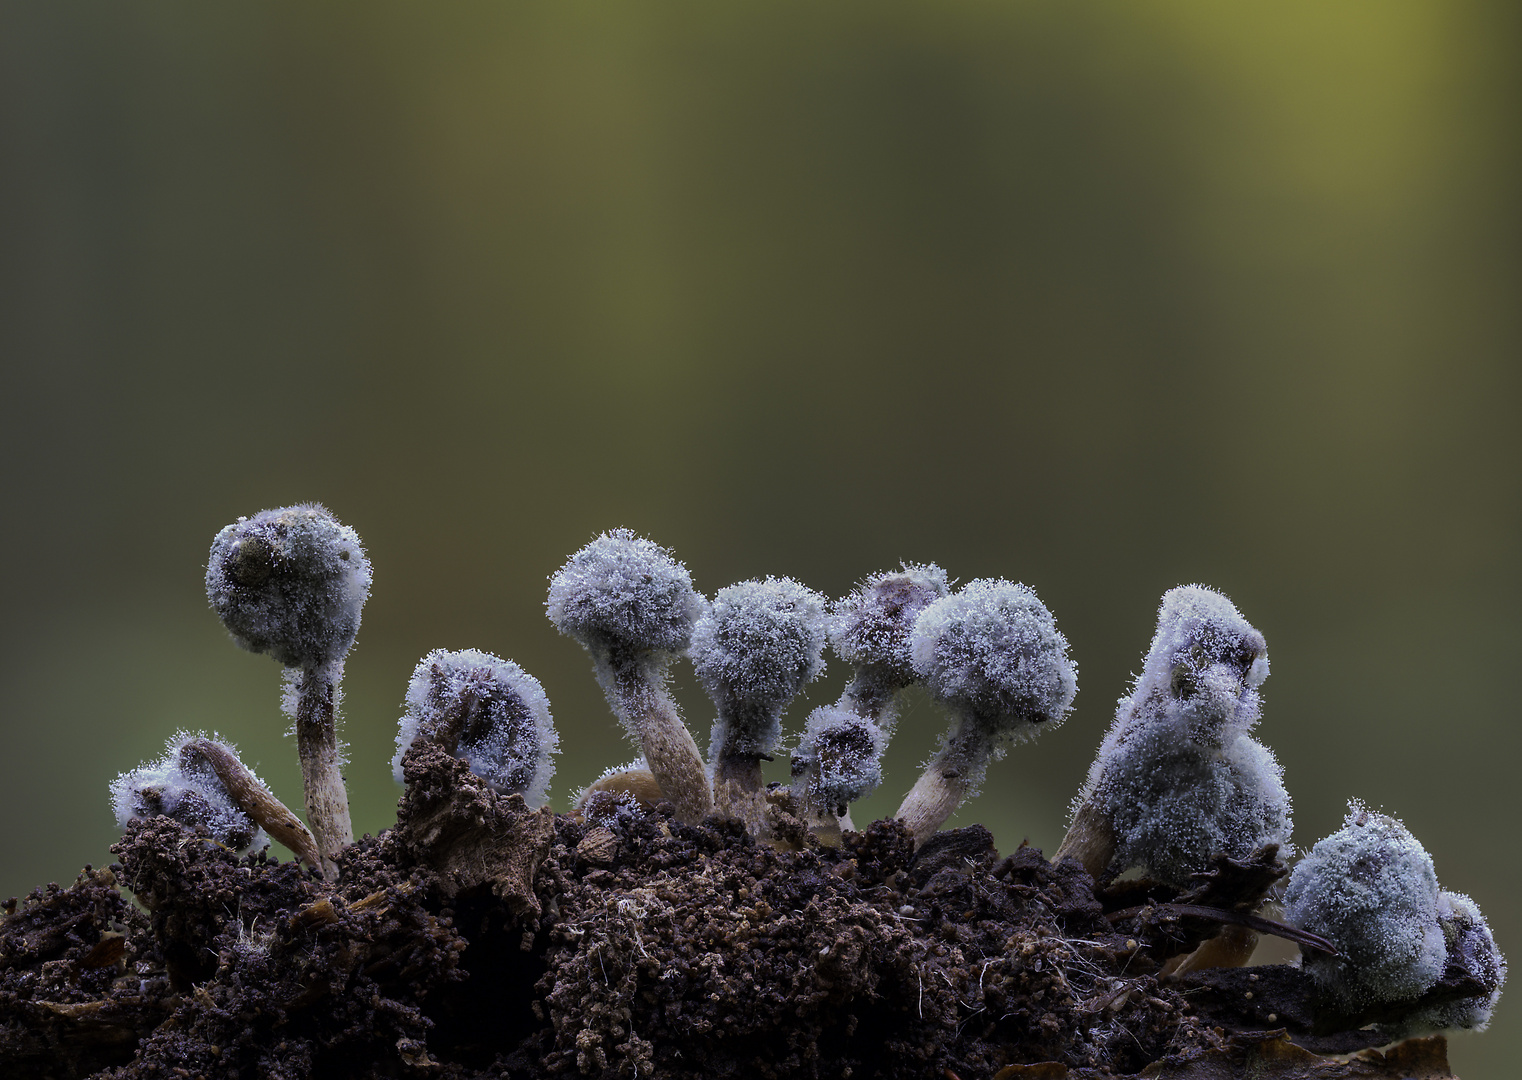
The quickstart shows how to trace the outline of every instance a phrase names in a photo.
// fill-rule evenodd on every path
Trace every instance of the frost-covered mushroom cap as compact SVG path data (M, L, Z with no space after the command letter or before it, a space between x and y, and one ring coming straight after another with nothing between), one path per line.
M726 718L764 717L775 714L824 668L822 654L826 631L826 598L792 579L769 577L764 580L743 582L721 589L694 628L689 652L696 674L719 711Z
M665 549L625 528L605 532L574 554L552 577L546 607L548 617L563 634L575 638L588 648L608 648L617 645L636 650L682 651L688 646L694 624L704 609L704 598L694 589L688 570Z
M356 533L319 505L309 504L263 511L223 528L213 542L205 580L208 599L237 644L252 652L266 653L285 666L311 668L341 660L352 646L372 580L371 567Z
M1418 840L1397 819L1371 811L1354 800L1342 829L1317 842L1295 868L1285 892L1285 922L1328 938L1336 945L1343 959L1312 953L1305 958L1305 967L1327 991L1351 1005L1401 1001L1419 996L1440 977L1447 952L1438 919L1438 886L1430 857Z
M858 666L876 665L884 668L897 682L907 685L916 679L911 656L911 636L915 619L927 605L947 595L949 589L946 572L934 564L905 564L900 571L878 573L869 577L833 607L829 644L846 663Z
M440 725L448 724L456 731L455 755L468 763L471 771L502 792L523 794L529 806L543 805L554 769L552 757L558 750L558 735L554 728L547 697L539 681L515 663L475 649L452 651L437 649L418 663L408 686L405 715L400 719L393 773L398 782L405 782L401 760L417 738Z
M807 785L810 796L823 807L841 808L873 792L882 783L881 760L887 739L886 731L852 710L835 704L814 709L806 721L806 728L797 750L791 757L794 776L808 775Z
M926 607L916 619L912 636L913 667L936 697L990 724L1004 734L1018 735L1026 725L1061 723L1076 694L1076 667L1067 655L1067 640L1057 629L1052 615L1029 587L999 579L979 579Z
M1145 663L1145 677L1160 677L1175 681L1175 673L1201 675L1214 665L1226 665L1249 687L1259 686L1269 673L1265 639L1241 614L1226 596L1203 585L1187 585L1168 590L1161 601L1156 632Z
M131 819L164 815L192 828L204 827L215 841L240 851L268 841L263 832L243 810L236 806L208 761L202 755L184 753L188 743L209 739L220 742L215 736L180 731L166 742L164 756L120 775L110 785L113 810L119 826L125 828ZM235 749L222 743L232 753Z

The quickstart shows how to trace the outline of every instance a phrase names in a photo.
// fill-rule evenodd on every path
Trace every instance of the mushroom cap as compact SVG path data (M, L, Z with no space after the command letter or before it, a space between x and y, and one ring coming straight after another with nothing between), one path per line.
M978 723L988 738L1005 739L1029 736L1042 724L1054 725L1062 721L1076 694L1076 667L1067 654L1067 639L1057 630L1053 616L1029 587L1001 579L979 579L924 608L915 621L912 638L913 666L934 696Z
M779 714L800 689L824 669L822 656L827 630L827 599L791 578L767 577L721 588L694 628L689 652L697 675L718 710L725 748L733 752L771 754L780 740Z
M1262 684L1268 673L1265 638L1240 613L1231 600L1218 591L1198 584L1175 587L1165 593L1160 604L1156 631L1144 664L1143 681L1154 679L1173 681L1181 669L1193 676L1201 676L1212 666L1223 665L1232 671L1238 681L1253 689Z
M552 757L560 748L547 697L539 681L512 661L475 649L453 651L433 650L418 663L409 683L405 712L400 721L392 772L398 782L404 782L402 759L408 749L434 725L447 719L457 724L458 740L452 752L470 765L470 771L504 793L522 793L529 806L543 805L554 769Z
M306 504L263 511L224 527L213 540L205 580L208 600L238 645L253 652L266 653L285 666L309 669L340 661L352 646L372 580L372 569L356 533L318 504Z
M905 563L899 571L880 572L870 576L833 606L829 643L839 657L857 667L874 666L881 667L896 684L907 686L918 680L912 664L911 639L915 619L927 605L947 595L949 588L946 572L934 564Z
M1411 1031L1452 1029L1483 1030L1488 1027L1507 975L1507 964L1478 905L1466 895L1445 890L1440 892L1438 902L1438 921L1444 935L1449 964L1455 964L1467 975L1486 988L1484 993L1431 1007L1412 1019Z
M791 760L795 777L807 775L806 785L810 798L823 807L838 808L871 794L882 782L881 760L887 741L887 732L849 708L838 705L825 705L813 710L807 720L804 734Z
M694 625L706 606L703 597L694 589L689 572L668 550L623 528L606 531L574 554L552 577L546 604L547 615L560 632L577 640L589 649L680 652L688 646Z
M1438 913L1439 889L1431 859L1419 841L1395 818L1371 811L1354 800L1342 829L1318 841L1295 867L1285 892L1284 919L1288 924L1324 936L1336 945L1342 958L1313 953L1305 956L1304 967L1324 988L1351 1007L1418 997L1440 977L1447 953Z
M247 814L234 803L210 764L201 755L182 753L188 743L209 739L219 743L236 757L236 749L216 736L180 731L166 742L163 757L117 776L110 786L113 810L119 826L125 827L132 818L147 818L161 814L193 828L204 827L214 840L238 851L268 843L266 836Z

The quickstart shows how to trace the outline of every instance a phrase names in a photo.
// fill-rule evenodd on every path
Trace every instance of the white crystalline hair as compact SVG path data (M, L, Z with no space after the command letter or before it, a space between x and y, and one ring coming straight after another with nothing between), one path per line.
M1333 998L1352 1008L1416 998L1433 985L1442 973L1446 957L1445 933L1439 922L1439 889L1429 854L1399 820L1371 811L1354 799L1342 829L1317 842L1293 870L1284 898L1284 922L1330 939L1343 957L1309 952L1302 965Z
M772 755L781 741L781 714L792 698L824 669L822 654L827 631L826 598L792 579L771 577L721 588L694 628L689 653L697 675L719 713L713 725L711 755L728 754Z
M418 738L448 732L446 749L468 763L471 771L505 794L520 793L531 808L543 805L554 770L553 757L559 745L546 695L539 681L515 663L478 650L439 650L428 653L417 665L409 683L404 714L400 720L392 772L399 783L404 782L402 757Z
M1163 731L1144 729L1113 747L1106 767L1103 804L1117 837L1117 868L1141 867L1152 879L1182 888L1191 883L1191 875L1206 868L1216 853L1242 859L1264 844L1277 843L1287 855L1292 824L1290 799L1283 785L1281 768L1268 748L1246 734L1233 739L1224 749L1204 752L1192 745L1172 742Z
M124 828L133 817L143 819L162 814L190 827L204 826L214 840L238 851L268 844L268 839L247 814L236 806L210 765L201 756L181 754L188 742L205 739L222 742L217 736L180 731L167 741L163 757L117 776L110 786L112 804L118 825Z
M689 646L693 625L704 610L704 598L694 589L689 572L670 552L649 540L637 537L630 529L610 529L582 548L552 577L546 604L547 615L558 629L592 651L620 648L678 653Z
M286 667L312 669L341 663L354 641L372 581L371 565L353 529L340 523L321 505L306 504L263 511L224 527L213 541L205 581L208 599L237 644L255 653L266 653Z
M1113 829L1116 851L1108 869L1118 872L1138 866L1154 879L1182 887L1218 853L1241 859L1263 844L1276 843L1289 855L1292 829L1291 803L1273 752L1247 734L1259 720L1261 705L1258 689L1269 670L1264 640L1224 595L1201 585L1175 587L1162 597L1154 639L1130 695L1119 702L1115 721L1106 735L1074 807L1091 806L1099 810Z

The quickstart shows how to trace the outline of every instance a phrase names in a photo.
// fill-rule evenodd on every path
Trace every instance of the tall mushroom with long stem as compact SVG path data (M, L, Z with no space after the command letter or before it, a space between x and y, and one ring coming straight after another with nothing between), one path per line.
M695 741L683 722L667 687L670 665L689 645L695 623L705 608L704 598L694 589L687 569L666 550L624 528L605 532L574 554L552 577L546 604L547 615L560 632L578 641L593 659L595 675L612 709L642 751L651 773L682 821L697 822L713 808L712 791Z
M721 589L695 627L689 652L697 675L717 709L709 748L715 800L723 812L759 826L763 760L770 760L781 742L781 715L790 700L823 669L822 655L827 631L827 602L823 596L791 579L770 577L764 580L744 582Z
M286 667L285 711L294 718L308 818L327 877L335 872L333 857L354 839L336 727L344 660L354 642L372 579L371 567L356 533L317 504L305 504L263 511L222 528L213 543L205 579L208 599L237 644L250 651L267 654Z
M912 641L912 663L930 691L953 715L952 727L895 816L905 821L918 845L935 833L961 802L978 791L990 761L1001 759L1008 747L1062 722L1076 694L1076 667L1067 655L1067 639L1057 630L1053 616L1029 587L1000 579L979 579L926 607L916 619Z

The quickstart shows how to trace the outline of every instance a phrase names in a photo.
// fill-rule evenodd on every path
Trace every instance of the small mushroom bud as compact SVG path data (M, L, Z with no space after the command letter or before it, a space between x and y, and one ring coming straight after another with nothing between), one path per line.
M818 809L836 819L847 819L849 804L868 795L878 787L882 778L881 763L888 736L886 730L847 707L838 704L818 707L808 717L804 734L792 757L795 793L801 793L807 805Z
M652 808L664 797L644 759L640 756L625 764L609 767L592 782L579 792L572 801L575 810L585 810L597 800L609 804L629 803L647 810Z
M552 577L546 605L547 615L560 632L578 641L593 659L595 673L612 709L643 753L654 779L684 822L696 822L712 809L712 792L696 743L684 724L666 685L671 662L689 646L694 625L706 605L684 566L663 548L622 528L603 534L581 549Z
M119 824L124 827L131 819L163 814L191 827L204 827L215 841L239 851L266 844L265 829L310 865L319 866L320 858L311 834L238 757L235 748L215 738L181 731L168 741L163 758L120 775L111 785L113 807Z
M1440 978L1447 958L1444 933L1439 921L1439 889L1431 859L1419 841L1397 819L1371 811L1354 800L1341 829L1316 843L1294 868L1284 895L1284 922L1330 940L1341 956L1308 951L1302 965L1328 996L1347 1009L1417 998Z
M1076 668L1067 655L1067 643L1050 613L1029 587L999 579L980 579L926 607L915 620L912 642L913 665L934 697L954 715L940 752L933 756L898 812L920 844L936 831L964 799L977 793L990 761L1000 759L1011 744L1034 737L1042 728L1060 725L1076 694Z
M213 543L206 575L207 597L238 645L251 651L266 653L286 667L285 709L294 719L304 783L307 814L329 877L335 871L331 857L354 839L335 726L344 658L353 644L372 579L371 566L353 529L339 523L328 511L314 503L264 511L221 529Z
M826 627L826 598L791 579L769 577L763 581L748 581L721 589L695 626L689 652L696 674L715 705L717 716L712 727L710 755L715 794L727 813L750 821L762 786L762 763L778 751L781 741L781 714L804 685L822 672Z
M1162 599L1155 636L1131 694L1120 702L1115 722L1103 741L1075 807L1074 820L1055 858L1076 857L1096 877L1139 866L1149 878L1183 888L1221 852L1239 860L1269 842L1290 853L1291 812L1279 765L1269 749L1246 734L1261 715L1258 688L1269 671L1264 640L1223 594L1195 585L1172 589Z
M402 758L418 738L431 738L447 751L468 763L470 771L504 794L522 794L529 807L543 806L554 769L552 758L559 746L546 695L539 681L513 662L479 650L441 651L432 651L417 665L410 681L392 765L397 782L404 783Z

